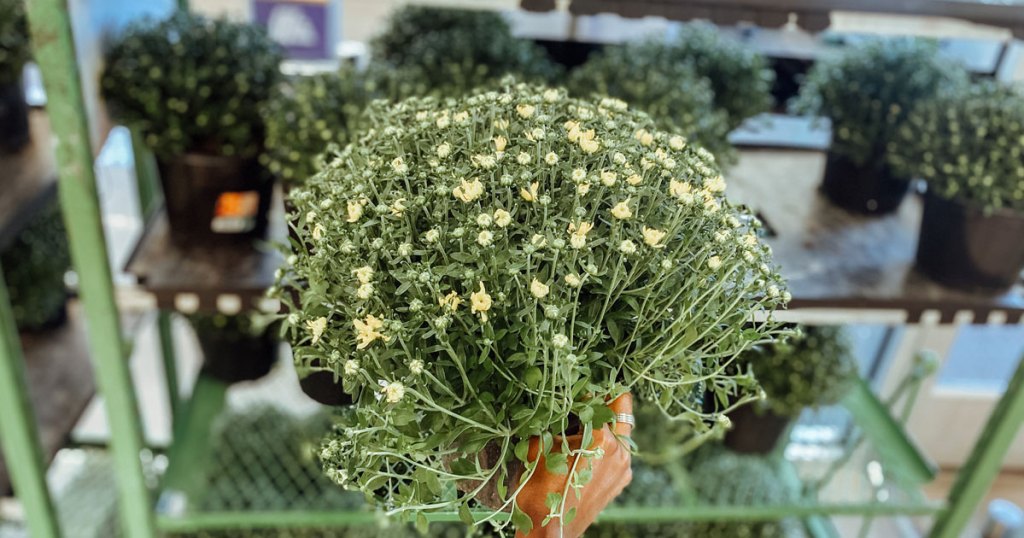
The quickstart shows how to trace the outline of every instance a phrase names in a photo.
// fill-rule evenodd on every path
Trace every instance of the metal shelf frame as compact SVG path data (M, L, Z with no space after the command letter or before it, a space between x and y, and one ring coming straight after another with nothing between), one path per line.
M26 3L36 56L48 95L48 108L57 142L58 190L68 230L73 263L80 280L80 295L87 322L90 350L111 433L109 448L114 463L120 522L124 536L139 538L157 537L160 530L195 530L238 525L288 527L335 525L372 519L374 514L307 512L230 512L182 517L157 516L154 495L147 482L141 458L144 450L141 419L129 371L130 346L121 331L103 230L89 138L89 127L81 88L67 0L34 0ZM809 527L822 528L822 516L830 514L885 515L939 513L930 535L939 538L958 537L994 479L1015 433L1024 421L1024 363L1023 359L960 475L946 504L933 506L867 503L860 505L836 505L805 502L781 507L613 508L604 513L604 520L677 520L683 518L753 518L783 515L805 516ZM60 536L52 501L48 496L38 440L23 387L23 367L5 289L0 281L0 406L0 436L5 454L12 462L14 484L24 505L32 535L47 538ZM200 380L196 394L186 401L171 397L177 444L171 451L171 468L165 480L167 485L188 487L188 474L175 470L175 457L189 465L188 455L201 455L206 446L188 439L209 426L211 413L219 409L218 398L223 401L223 388ZM888 414L880 415L877 401L865 386L858 389L859 415L868 429L903 435L902 430ZM913 478L919 480L928 474L914 451L908 452L897 444L883 449L893 458L914 464ZM167 313L160 314L160 327L166 372L176 372ZM145 173L139 161L145 208L151 208L152 176ZM458 516L439 514L431 519L454 519ZM179 394L172 384L170 394Z

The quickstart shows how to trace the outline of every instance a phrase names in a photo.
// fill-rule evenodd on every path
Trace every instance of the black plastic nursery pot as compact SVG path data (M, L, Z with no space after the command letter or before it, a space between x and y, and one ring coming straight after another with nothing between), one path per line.
M848 211L868 215L881 215L891 213L899 207L909 189L909 181L895 177L885 165L858 166L845 157L829 150L821 190L832 203Z
M307 396L318 403L329 406L346 406L352 404L352 397L344 391L340 379L336 381L334 373L329 371L316 371L299 378L300 387Z
M542 47L551 61L564 67L569 71L584 64L589 58L593 54L603 49L603 44L585 42L569 41L541 40L535 40L535 43Z
M268 374L277 360L280 340L269 329L260 335L255 336L229 329L196 329L196 335L204 356L203 372L226 383L233 383L257 380Z
M30 139L30 131L28 114L29 110L20 81L16 81L13 83L0 85L0 153L11 153L16 152L26 145Z
M266 237L269 210L273 189L273 179L258 163L256 158L246 159L188 152L173 159L162 159L158 162L165 203L173 240L182 245L221 245Z
M768 410L757 410L754 405L744 405L728 414L733 426L726 434L724 444L735 452L747 454L769 454L774 450L791 422L791 418L776 414Z
M924 208L916 257L916 269L939 283L963 289L993 291L1004 290L1019 280L1024 269L1024 212L1003 209L987 214L980 208L962 201L944 198L929 192L924 195Z

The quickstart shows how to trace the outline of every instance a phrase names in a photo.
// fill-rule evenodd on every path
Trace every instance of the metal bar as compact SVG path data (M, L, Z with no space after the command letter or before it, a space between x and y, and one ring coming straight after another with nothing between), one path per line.
M227 384L201 373L196 381L191 398L183 404L181 411L181 420L175 424L173 442L168 451L169 466L164 478L165 489L183 492L187 495L195 493L202 485L211 452L210 445L212 424L224 406Z
M144 143L137 131L131 130L131 140L140 212L144 221L148 221L149 216L157 209L161 198L161 192L159 184L159 175L154 156Z
M47 108L58 143L56 147L59 176L59 190L73 263L79 276L79 293L87 321L88 339L99 391L103 395L111 436L111 450L115 465L121 516L125 536L140 538L155 536L156 530L140 458L143 446L140 419L122 339L119 315L115 302L94 172L87 117L78 73L69 11L65 0L34 0L26 3L34 48L48 98Z
M949 507L939 515L929 535L934 538L955 538L960 536L987 491L999 472L1003 460L1024 420L1024 357L1022 357L1014 375L989 418L965 465L959 471L948 500Z
M42 450L33 412L28 399L23 357L6 287L0 269L0 410L0 445L15 492L24 506L31 535L46 538L60 536L56 514L47 488Z
M172 431L178 425L181 415L182 400L178 383L178 377L175 348L173 340L172 313L164 310L159 310L157 320L159 337L165 381L171 415Z

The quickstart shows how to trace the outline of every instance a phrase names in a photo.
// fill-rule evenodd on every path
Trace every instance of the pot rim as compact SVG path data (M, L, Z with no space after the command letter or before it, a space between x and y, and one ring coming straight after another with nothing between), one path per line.
M1020 210L1005 207L986 212L982 206L973 201L958 197L951 198L939 194L933 191L927 181L922 179L925 188L922 194L926 199L933 199L953 204L964 208L971 216L994 217L998 217L1015 220L1024 220L1024 209Z

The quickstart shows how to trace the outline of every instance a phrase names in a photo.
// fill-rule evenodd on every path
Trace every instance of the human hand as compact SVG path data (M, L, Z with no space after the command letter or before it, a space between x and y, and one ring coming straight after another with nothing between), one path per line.
M554 474L548 471L540 451L539 438L530 439L528 456L530 461L540 459L534 472L517 496L517 505L532 519L533 527L528 534L517 533L517 538L578 538L594 522L598 515L632 480L631 455L628 447L616 436L629 436L632 431L632 398L630 393L626 393L611 402L608 406L617 417L629 417L628 421L617 420L611 427L606 425L593 433L593 441L589 449L602 448L603 457L584 458L578 465L589 465L592 472L590 481L582 487L577 496L571 487L567 489L568 475ZM563 515L575 509L575 515L569 523L563 524L560 518L552 518L545 527L541 525L551 511L545 503L548 493L560 493L567 492L564 501ZM582 435L573 435L566 438L573 449L578 449L582 443ZM569 469L573 468L578 456L570 456L567 462ZM560 437L555 440L556 445L562 441Z

